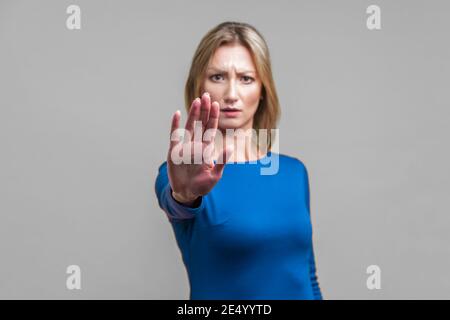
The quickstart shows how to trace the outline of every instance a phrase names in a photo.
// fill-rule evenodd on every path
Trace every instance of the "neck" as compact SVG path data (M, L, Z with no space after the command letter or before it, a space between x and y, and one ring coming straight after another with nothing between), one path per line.
M218 160L217 159L222 156L223 150L228 147L232 150L232 153L229 161L234 162L232 161L239 162L256 161L261 158L265 156L265 150L259 148L255 136L255 139L245 135L241 137L234 136L227 137L226 133L222 134L222 138L218 139L216 136L215 144L214 159Z

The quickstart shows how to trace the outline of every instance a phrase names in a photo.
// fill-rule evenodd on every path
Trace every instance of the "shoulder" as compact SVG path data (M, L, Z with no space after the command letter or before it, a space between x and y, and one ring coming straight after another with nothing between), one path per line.
M303 160L297 157L292 156L284 154L279 154L279 162L280 170L283 171L283 176L287 176L291 179L293 178L298 181L303 181L308 180L308 173L307 168Z
M156 181L162 183L166 183L168 180L167 161L165 161L159 165L156 177Z
M282 163L286 166L291 169L303 171L306 171L306 166L303 160L300 159L296 157L280 153L279 155L280 163Z
M167 167L167 161L164 161L158 168L158 172L161 173L161 172L165 172L165 171Z

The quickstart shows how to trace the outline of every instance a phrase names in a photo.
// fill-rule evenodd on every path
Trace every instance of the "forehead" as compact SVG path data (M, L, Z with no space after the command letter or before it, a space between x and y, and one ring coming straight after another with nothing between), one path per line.
M213 67L223 69L228 69L233 68L239 70L255 70L254 62L250 52L245 46L238 44L233 44L229 45L224 45L219 47L215 52L210 62L209 67Z

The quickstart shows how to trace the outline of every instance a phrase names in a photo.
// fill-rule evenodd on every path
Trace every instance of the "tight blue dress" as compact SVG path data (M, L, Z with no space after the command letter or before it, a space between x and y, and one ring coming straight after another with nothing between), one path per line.
M321 300L322 296L317 277L312 239L312 226L310 218L309 189L308 173L303 163L297 158L270 152L256 163L243 162L226 164L221 179L208 194L202 196L200 204L194 208L187 207L173 199L169 182L166 161L160 166L155 185L155 189L159 205L164 211L172 227L188 276L190 288L190 299L284 299ZM278 157L278 169L276 174L262 175L260 169L266 165L261 163L271 157Z

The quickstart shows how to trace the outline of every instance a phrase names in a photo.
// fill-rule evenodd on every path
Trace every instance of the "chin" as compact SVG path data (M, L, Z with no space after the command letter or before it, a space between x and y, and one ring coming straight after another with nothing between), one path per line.
M220 120L218 124L218 129L226 130L227 129L237 129L242 127L242 121L240 121L237 119L226 119L224 120Z

